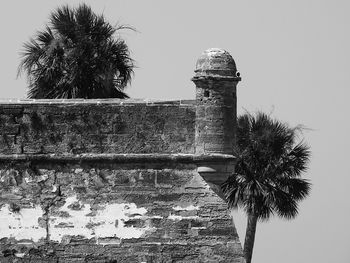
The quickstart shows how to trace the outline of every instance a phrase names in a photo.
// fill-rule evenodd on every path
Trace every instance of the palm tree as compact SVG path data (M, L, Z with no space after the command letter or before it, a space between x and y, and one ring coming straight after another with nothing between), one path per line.
M223 184L223 190L231 208L243 208L247 215L247 225L244 246L244 253L247 263L251 262L253 250L256 228L258 220L268 220L271 216L275 214L283 218L290 219L295 218L298 213L298 202L305 198L310 192L311 185L307 180L300 178L301 173L306 171L310 155L309 147L302 142L297 142L299 127L291 128L286 124L274 119L263 113L259 112L254 116L248 113L239 117L237 121L237 145L235 151L237 158L237 162L234 174Z
M106 21L102 15L96 15L89 6L83 4L75 8L64 6L56 9L50 16L50 22L46 29L38 32L35 38L24 44L24 50L18 73L25 72L28 78L29 89L28 98L44 98L48 99L59 98L125 98L129 97L122 91L131 80L134 66L124 39L114 37L115 33L122 29L133 29L127 26L113 26Z

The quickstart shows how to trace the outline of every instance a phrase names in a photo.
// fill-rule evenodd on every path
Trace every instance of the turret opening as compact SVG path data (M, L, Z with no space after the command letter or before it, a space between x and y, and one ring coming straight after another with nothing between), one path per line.
M204 97L208 98L210 95L209 91L207 90L205 90L204 93Z

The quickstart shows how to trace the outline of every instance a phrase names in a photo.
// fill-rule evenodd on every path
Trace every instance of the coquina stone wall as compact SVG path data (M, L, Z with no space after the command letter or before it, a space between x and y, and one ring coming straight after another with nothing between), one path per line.
M53 100L23 101L19 103L7 101L0 102L0 154L70 154L95 153L194 153L195 101L174 101L164 102L137 100L115 100Z
M225 143L234 144L235 116L230 120L225 119L235 113L235 99L222 100L220 96L233 95L238 79L225 78L220 85L205 84L206 65L202 74L197 74L197 101L97 100L42 100L0 101L0 262L138 262L152 263L169 262L244 262L241 244L220 189L220 184L233 170L235 158L229 148L220 144ZM226 53L214 51L205 55L204 62L221 60L225 63L232 58ZM218 129L211 121L221 124Z
M166 160L156 163L136 163L132 160L86 161L77 163L76 161L25 162L1 169L2 205L0 212L1 254L0 261L4 262L42 262L241 262L241 247L235 230L225 204L208 186L196 171L196 167L186 159L177 161Z

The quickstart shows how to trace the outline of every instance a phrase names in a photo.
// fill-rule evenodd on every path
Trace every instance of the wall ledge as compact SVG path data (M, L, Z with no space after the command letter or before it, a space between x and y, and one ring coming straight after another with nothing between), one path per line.
M47 154L22 154L0 155L0 163L17 162L26 162L30 161L41 162L65 162L69 163L92 162L96 162L129 163L178 163L199 164L197 165L208 163L226 163L235 161L235 156L226 154L207 154L203 155L189 154L161 154L156 153L152 154L80 154L76 155L72 154L67 155Z
M166 100L144 99L115 99L110 99L0 99L0 107L8 106L10 107L30 105L45 105L49 106L64 105L109 105L111 104L123 106L134 105L138 105L143 104L148 106L167 105L195 105L196 101L194 100Z

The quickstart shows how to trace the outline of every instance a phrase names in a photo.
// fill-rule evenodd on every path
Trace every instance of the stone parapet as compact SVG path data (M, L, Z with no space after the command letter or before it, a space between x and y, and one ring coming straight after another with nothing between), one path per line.
M110 100L102 100L26 100L14 101L10 100L0 102L0 154L71 154L94 153L194 153L195 106L192 101L187 100L181 101L121 100L114 99Z

